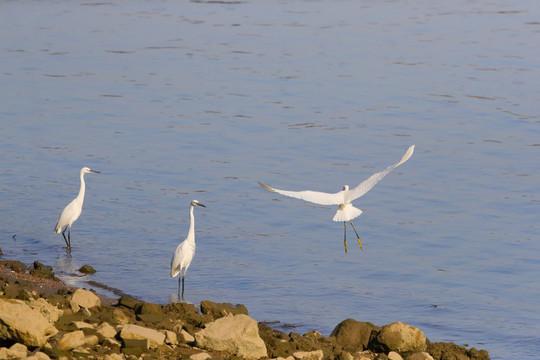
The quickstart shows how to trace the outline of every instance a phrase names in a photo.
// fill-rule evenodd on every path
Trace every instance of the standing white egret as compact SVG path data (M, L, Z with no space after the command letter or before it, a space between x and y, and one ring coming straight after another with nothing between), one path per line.
M72 224L77 220L81 213L84 200L85 192L85 188L84 173L101 173L98 171L92 170L87 167L83 167L80 171L80 189L78 194L76 198L67 205L63 210L58 220L54 230L55 233L60 233L61 231L69 251L71 248L70 236L71 228ZM68 236L66 239L65 232L68 229Z
M326 193L307 190L303 191L291 191L276 189L262 183L258 182L261 187L267 191L274 192L287 196L304 200L310 202L323 205L340 205L333 219L336 222L344 221L344 240L345 252L347 252L346 231L346 222L349 221L357 237L360 248L363 250L360 238L351 220L361 215L362 211L351 204L352 201L364 195L377 183L385 176L395 168L409 159L413 153L415 145L411 145L400 161L388 167L384 170L373 175L353 189L349 189L349 185L344 185L343 190L336 193Z
M170 275L172 278L180 274L179 279L179 286L178 290L180 295L180 287L181 289L181 297L183 300L184 292L184 281L187 270L191 263L194 257L196 248L195 240L194 221L194 207L196 206L207 207L196 200L192 200L190 207L190 224L188 234L185 240L178 245L171 260L171 270Z

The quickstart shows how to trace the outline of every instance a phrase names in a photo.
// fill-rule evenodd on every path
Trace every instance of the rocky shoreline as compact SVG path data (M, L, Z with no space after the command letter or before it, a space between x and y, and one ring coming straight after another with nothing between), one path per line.
M399 322L380 326L347 318L339 324L327 338L315 330L302 335L292 332L288 334L274 329L249 317L247 308L243 305L202 301L199 307L184 302L164 305L144 302L125 295L115 299L100 297L91 290L69 287L56 278L51 268L36 261L29 267L18 261L0 260L0 359L102 359L106 360L127 359L256 359L319 360L323 359L352 360L490 360L487 350L470 349L451 343L431 343L418 328Z

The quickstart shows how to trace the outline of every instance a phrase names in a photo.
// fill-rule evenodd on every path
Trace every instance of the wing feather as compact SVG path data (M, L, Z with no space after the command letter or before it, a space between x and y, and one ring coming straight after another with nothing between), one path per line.
M307 190L301 191L291 191L276 189L262 183L258 182L261 187L267 191L279 193L279 194L295 198L322 205L338 205L343 203L344 197L343 191L335 193L327 193Z
M346 201L350 202L364 195L370 190L381 180L389 173L398 166L407 161L413 154L415 145L411 145L403 156L400 161L388 167L384 170L373 175L353 189L349 190Z

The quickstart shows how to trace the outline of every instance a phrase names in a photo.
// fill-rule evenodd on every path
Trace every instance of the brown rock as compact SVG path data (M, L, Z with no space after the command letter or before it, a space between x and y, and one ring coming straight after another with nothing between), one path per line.
M138 348L143 351L146 351L150 349L150 343L148 339L123 339L125 348Z
M378 327L369 322L360 322L353 319L346 319L336 326L336 328L332 331L331 336L335 336L337 344L342 346L344 350L346 350L352 353L365 350L368 346L368 345L372 331Z
M478 350L474 348L468 349L464 347L457 345L453 343L447 343L440 342L429 344L427 350L430 355L436 360L490 360L487 350Z
M113 338L108 338L104 340L103 339L102 345L114 350L117 351L121 348L121 343L115 339Z
M134 310L139 307L142 303L142 302L131 297L127 296L122 296L119 300L118 304L119 306L123 306L130 309Z
M114 322L115 321L119 324L124 325L129 323L132 322L132 318L122 310L119 308L115 308L112 314Z
M9 268L14 271L18 273L25 273L27 269L27 268L25 264L19 261L11 260L0 260L0 265L2 265Z
M47 279L55 279L54 273L52 268L51 266L47 266L37 261L34 261L33 266L34 267L30 269L29 273L34 276Z
M136 312L138 314L163 314L162 306L158 304L152 303L148 303L144 302L144 303L137 307Z
M259 323L259 333L266 345L269 358L277 358L281 357L284 358L291 355L295 351L299 350L296 343L292 341L288 335L282 332L272 328L264 324Z
M191 333L195 328L204 326L204 324L212 321L212 317L208 314L204 315L200 314L198 309L195 305L186 303L174 303L166 305L162 308L165 314L174 320L181 319L185 328Z
M239 314L243 314L248 315L248 311L246 307L242 304L238 304L234 306L230 303L216 303L209 301L202 301L200 305L202 315L203 314L207 314L211 315L213 319L221 318L230 314L235 315Z
M79 272L86 274L92 274L96 273L96 271L92 266L88 265L83 265L79 270Z

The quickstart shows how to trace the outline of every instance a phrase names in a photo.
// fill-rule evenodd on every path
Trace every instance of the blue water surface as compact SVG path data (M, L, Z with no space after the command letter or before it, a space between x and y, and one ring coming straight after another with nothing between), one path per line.
M20 0L0 3L0 246L6 258L47 263L67 282L83 287L91 279L147 301L165 304L176 299L178 280L169 278L169 261L176 246L187 235L189 202L195 198L208 207L195 209L197 253L186 278L186 299L196 305L202 300L245 304L254 319L290 324L298 334L315 329L327 336L342 319L350 318L382 325L399 320L420 328L431 341L449 341L488 350L492 359L536 359L540 349L540 231L538 226L540 182L539 51L540 11L535 1L364 1L346 0L220 1L44 1ZM336 209L287 198L260 189L257 180L282 189L337 192L346 184L353 186L400 159L410 144L416 144L415 155L354 204L365 212L354 221L365 248L361 252L350 230L348 255L343 250L343 225L331 221ZM86 175L87 188L83 214L73 226L71 255L66 253L63 238L51 232L63 207L77 195L79 169L85 165L103 173ZM98 272L90 277L76 275L78 267L90 263Z

